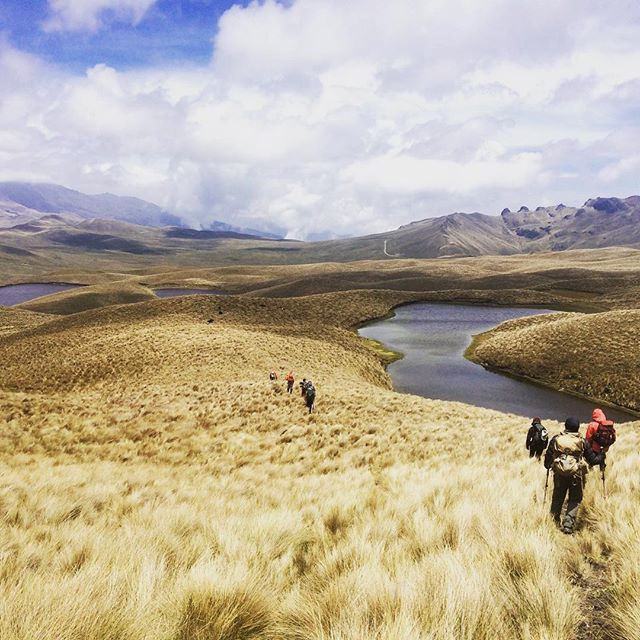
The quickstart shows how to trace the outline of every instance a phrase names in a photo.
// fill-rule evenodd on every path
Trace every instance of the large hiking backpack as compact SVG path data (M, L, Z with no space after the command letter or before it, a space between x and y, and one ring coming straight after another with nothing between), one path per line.
M540 423L536 423L534 426L535 428L532 440L532 448L535 449L545 448L548 444L548 432L546 428Z
M584 467L583 458L583 451L584 445L580 434L566 433L558 435L555 441L555 455L552 466L553 473L563 477L572 477L581 473Z
M616 431L613 422L609 421L608 422L599 424L599 425L592 439L601 447L606 450L616 441Z
M305 392L307 401L311 403L315 400L316 392L315 388L313 384L309 382L307 384Z

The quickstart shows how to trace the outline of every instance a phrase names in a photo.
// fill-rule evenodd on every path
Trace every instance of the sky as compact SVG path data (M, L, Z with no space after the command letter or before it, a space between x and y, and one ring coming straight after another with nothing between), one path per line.
M0 7L0 179L53 182L89 193L109 192L151 200L198 226L215 219L304 239L373 233L421 219L463 210L497 214L504 208L558 204L578 205L595 196L625 196L640 193L640 3L636 0L557 0L552 3L526 0L269 0L238 2L219 0L2 0Z

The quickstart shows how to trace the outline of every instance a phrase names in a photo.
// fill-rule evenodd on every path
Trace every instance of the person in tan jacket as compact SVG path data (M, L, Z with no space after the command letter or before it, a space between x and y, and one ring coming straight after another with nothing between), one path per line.
M576 418L570 416L565 423L565 431L553 437L550 442L545 455L544 465L547 470L553 471L553 491L550 512L556 522L564 533L570 534L574 532L578 510L583 498L583 490L587 472L589 468L602 462L603 454L594 452L589 442L579 434L580 424ZM562 509L566 499L567 501L564 517L561 522Z

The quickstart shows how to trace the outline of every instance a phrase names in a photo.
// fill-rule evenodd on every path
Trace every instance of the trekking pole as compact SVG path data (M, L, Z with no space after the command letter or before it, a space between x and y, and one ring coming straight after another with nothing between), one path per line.
M601 473L603 489L603 494L605 499L607 499L607 495L605 477L605 469L603 466L601 469Z
M550 469L547 469L546 473L546 477L544 491L543 502L543 506L545 505L548 486L549 475Z

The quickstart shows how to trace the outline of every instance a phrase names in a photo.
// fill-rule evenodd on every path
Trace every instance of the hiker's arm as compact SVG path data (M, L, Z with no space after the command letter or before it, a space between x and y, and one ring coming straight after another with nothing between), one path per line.
M555 448L554 446L555 440L555 436L550 442L545 454L544 461L544 466L546 469L550 469L553 463L554 453L553 453Z
M527 450L529 449L533 438L533 427L530 427L528 431L526 441L526 445L525 445Z
M550 441L547 449L545 453L544 462L544 467L547 469L551 469L554 460L555 452L555 443L557 436L556 434Z
M585 440L584 449L584 456L588 464L592 467L596 465L600 465L604 463L605 455L603 451L596 453L593 449L590 442L587 440Z

